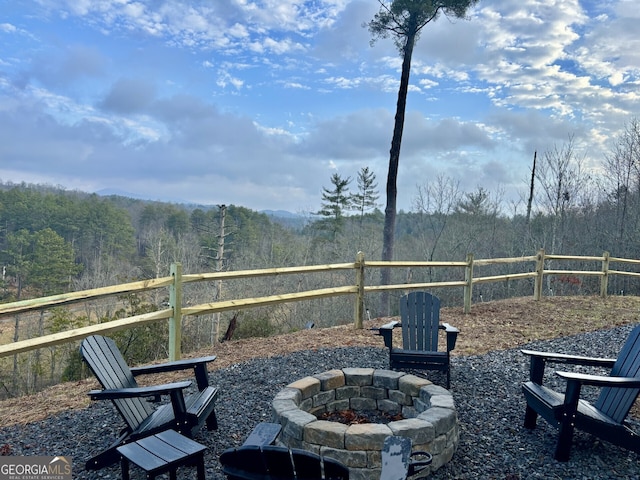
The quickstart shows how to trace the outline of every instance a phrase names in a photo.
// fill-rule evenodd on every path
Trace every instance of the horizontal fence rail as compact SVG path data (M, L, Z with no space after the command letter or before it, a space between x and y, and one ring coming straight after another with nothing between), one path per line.
M607 251L601 257L593 256L548 255L542 249L536 255L510 258L474 259L472 254L467 255L466 261L424 261L420 262L402 261L365 261L364 254L359 252L354 263L346 263L193 274L182 275L181 264L172 264L169 276L165 277L9 303L0 304L0 317L36 311L98 299L110 296L147 291L162 288L169 288L169 308L144 314L83 327L6 344L0 345L0 358L20 353L82 339L90 335L109 333L163 320L169 320L169 359L174 360L181 358L182 317L203 315L213 313L346 295L354 296L354 328L362 328L365 314L364 301L365 294L393 290L407 291L421 289L446 288L462 288L465 314L471 311L473 286L479 284L534 279L534 298L539 301L543 295L543 277L554 275L600 277L600 296L607 297L608 279L613 275L640 277L640 273L610 269L612 263L640 266L640 260L610 257ZM192 306L182 306L182 290L184 284L206 281L218 281L297 274L306 275L310 273L354 270L355 276L354 285L341 286L259 297L224 300ZM449 268L460 269L460 280L422 283L407 283L388 285L365 285L366 269L403 268L407 269L430 268ZM488 276L474 276L474 267L501 265L531 264L531 270L522 272ZM559 261L601 262L600 270L578 270L544 269L547 261Z

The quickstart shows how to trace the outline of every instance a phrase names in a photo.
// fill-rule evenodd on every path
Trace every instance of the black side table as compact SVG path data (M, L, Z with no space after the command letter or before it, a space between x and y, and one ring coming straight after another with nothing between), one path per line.
M129 480L129 463L133 463L146 472L147 479L152 480L158 475L169 471L170 480L176 480L176 472L178 467L185 466L195 466L197 470L197 480L205 480L204 453L206 447L172 430L167 430L152 436L147 437L134 442L123 445L117 448L122 457L121 461L122 475L123 480Z

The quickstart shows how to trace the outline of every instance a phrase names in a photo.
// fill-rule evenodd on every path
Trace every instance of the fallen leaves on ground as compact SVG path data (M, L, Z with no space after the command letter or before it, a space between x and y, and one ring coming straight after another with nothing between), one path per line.
M592 296L577 297L551 297L537 301L530 297L511 299L473 304L470 314L464 314L462 308L442 308L441 320L461 329L453 355L480 355L490 351L514 348L536 340L542 340L638 322L640 314L640 297L615 297L603 298ZM214 354L218 358L208 366L212 371L255 358L265 358L292 353L296 351L355 346L370 346L384 348L382 338L370 329L388 322L391 318L379 318L365 322L363 329L355 329L352 324L325 328L316 328L265 338L253 338L228 341L197 352L191 352L187 357L195 357ZM86 408L89 403L87 391L100 387L94 379L54 385L36 394L0 401L0 425L4 426L34 422L66 410ZM165 374L154 377L157 382L173 381L180 374Z

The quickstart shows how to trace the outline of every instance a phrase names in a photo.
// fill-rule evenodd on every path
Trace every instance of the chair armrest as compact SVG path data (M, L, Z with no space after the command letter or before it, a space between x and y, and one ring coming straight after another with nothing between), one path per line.
M599 387L635 388L640 388L640 378L630 377L617 377L594 375L585 374L573 372L566 372L558 371L555 373L567 381L564 399L564 415L570 419L574 419L578 408L578 404L580 400L581 389L583 385Z
M374 328L373 330L386 329L392 329L396 327L401 326L401 322L399 321L392 321L383 325L378 328Z
M279 435L282 428L280 424L265 422L257 424L241 446L250 446L248 445L257 446L270 445L274 444L277 437Z
M213 361L218 357L214 356L211 356L189 359L178 360L155 365L151 365L131 368L130 369L134 376L144 374L152 374L183 370L194 368L199 365L208 363Z
M182 382L177 382L160 385L144 387L137 387L117 389L95 390L88 392L88 394L92 400L96 400L109 399L107 400L139 397L156 397L160 395L172 394L177 391L180 391L190 386L193 383L190 381L180 381Z
M190 359L184 359L160 364L129 368L134 376L146 374L152 374L177 371L190 369L194 369L196 379L199 391L209 386L208 380L207 363L213 362L218 357L214 356L209 356Z
M636 388L640 388L640 378L632 377L618 377L594 375L572 372L557 371L556 374L566 380L581 383L579 384L600 387Z
M377 334L382 336L386 347L391 350L393 347L393 329L402 324L398 321L392 321L386 324L385 324L380 327L376 328L372 328L373 331L377 331Z
M530 357L530 380L537 384L542 385L544 376L544 372L546 363L557 363L612 368L616 359L611 359L592 357L543 352L527 350L521 350L522 353Z
M444 329L446 333L459 333L459 329L450 325L451 324L446 323L442 323L439 327L440 329Z
M520 351L525 355L542 359L544 362L570 364L590 366L612 368L616 360L616 359L572 355L525 350Z
M452 351L455 347L459 330L458 328L454 327L447 323L441 323L438 328L445 331L446 335L447 351L448 352Z

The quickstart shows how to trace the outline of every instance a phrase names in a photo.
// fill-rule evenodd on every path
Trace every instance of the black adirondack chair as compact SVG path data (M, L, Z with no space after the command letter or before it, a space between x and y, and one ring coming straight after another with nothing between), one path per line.
M85 467L89 470L98 470L119 460L118 446L149 436L170 428L190 437L206 423L207 429L212 430L217 429L217 419L214 410L218 389L209 385L206 365L217 357L212 356L195 359L188 359L136 368L129 368L113 340L102 336L91 336L83 340L80 349L81 355L102 386L104 390L93 390L88 393L92 400L111 400L122 417L126 425L120 435L111 446L88 460ZM198 390L191 394L185 394L184 390L192 385L191 380L153 386L139 387L134 377L138 375L176 371L194 369ZM161 405L154 405L149 399L159 400L162 395L168 395L171 401Z
M569 459L574 429L577 428L618 446L640 453L640 436L625 424L625 420L640 391L640 325L633 329L621 350L617 359L596 358L522 350L524 354L530 357L530 380L522 385L522 389L527 403L524 426L529 429L535 428L538 414L560 431L555 452L556 461L565 461ZM554 372L567 382L565 393L559 393L543 385L544 372L546 363L578 365L611 368L609 376L560 371ZM602 388L596 402L592 404L580 398L582 385L588 385Z
M220 462L224 473L228 480L321 480L325 479L348 480L349 469L333 459L324 459L318 455L302 450L273 445L281 430L281 424L263 422L257 425L240 447L227 449L220 455Z
M223 467L223 471L228 480L333 480L348 480L349 476L348 468L336 460L325 458L310 452L299 449L290 449L286 447L273 445L244 445L237 448L224 451L220 457L220 461Z
M390 369L413 369L434 370L446 372L446 387L450 389L450 353L455 347L459 330L446 323L440 323L440 300L435 296L427 292L415 291L400 298L400 306L401 322L394 321L386 324L377 329L379 335L383 336L385 346L389 349L390 359ZM393 347L393 329L401 325L403 343L402 348ZM441 330L446 332L446 348L443 352L438 350L438 337Z
M280 431L280 424L262 423L257 426L241 447L226 449L219 458L223 471L228 480L348 480L350 472L348 468L338 461L299 449L292 449L282 446L272 445ZM381 455L382 461L380 480L403 480L420 471L432 462L432 456L426 452L411 452L412 442L408 437L390 436L385 439Z

